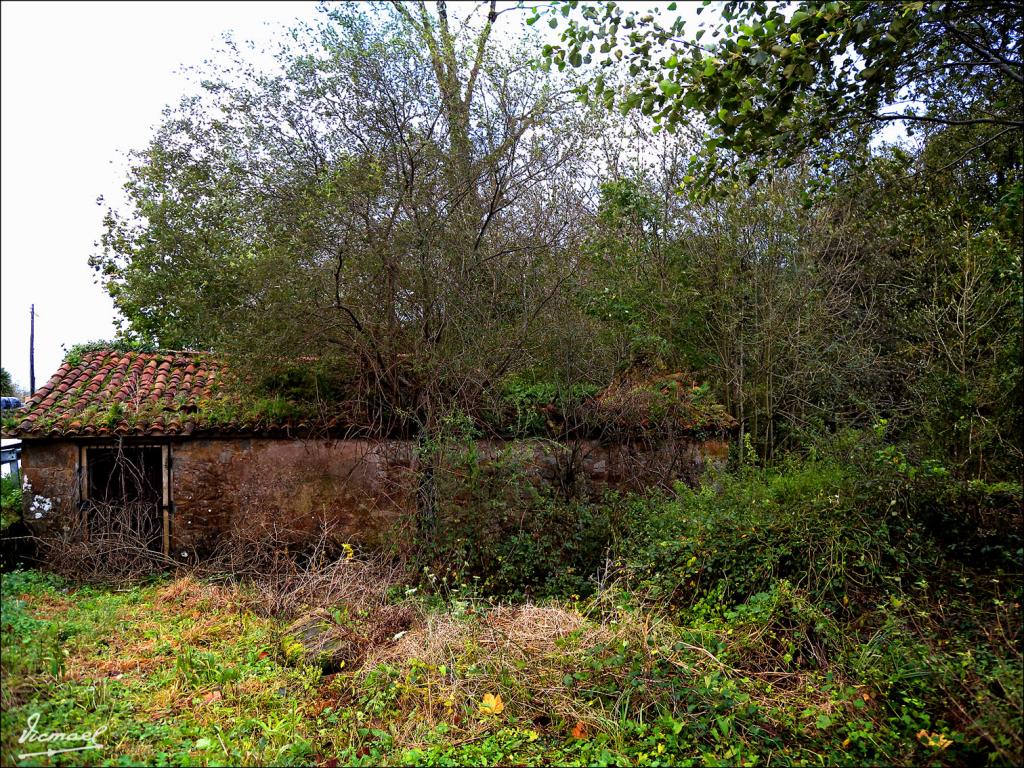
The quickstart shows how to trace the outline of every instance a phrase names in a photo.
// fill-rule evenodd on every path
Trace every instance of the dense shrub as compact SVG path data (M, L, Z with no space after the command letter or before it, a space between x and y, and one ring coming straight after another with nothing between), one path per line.
M711 594L727 604L741 603L753 595L767 590L778 579L785 579L835 607L849 602L849 592L863 587L905 564L906 551L894 544L909 528L903 516L885 514L864 505L855 480L845 468L827 461L810 461L777 469L724 473L708 480L700 490L679 487L674 498L654 497L632 501L621 554L630 582L646 589L652 598L690 607Z
M445 440L430 447L430 492L436 515L428 527L421 526L415 548L416 566L432 586L443 592L453 589L513 599L559 595L587 595L595 588L593 577L604 563L613 536L611 507L576 495L576 477L560 478L563 482L549 482L541 477L534 463L534 446L514 442L493 452L475 441L473 433L461 427ZM574 475L571 461L553 472ZM553 452L562 450L557 444L552 444Z
M427 576L439 587L477 590L483 594L516 599L551 596L588 596L596 586L595 578L605 559L612 534L611 510L608 506L538 494L517 505L495 503L483 509L478 506L455 506L448 508L439 522L435 543L428 551Z
M22 507L22 492L18 476L12 474L0 478L0 531L5 530L11 525L21 519Z
M954 743L960 764L980 764L986 761L1019 764L1024 744L1020 721L1024 691L1019 644L1020 626L1020 584L1011 585L1005 593L989 580L966 579L959 590L934 588L923 578L904 592L894 593L857 618L857 627L844 636L846 649L836 663L844 675L857 681L883 707L888 727L903 734L905 740L922 732L945 732Z
M692 606L710 596L729 605L739 603L784 578L830 608L852 610L851 601L872 599L876 590L886 590L914 582L916 575L950 571L948 559L959 560L962 566L981 566L993 572L1021 573L1021 485L960 480L939 463L909 456L899 447L884 443L884 430L845 432L765 469L750 463L706 478L699 489L678 486L675 495L631 499L618 554L631 583L646 588L650 597L681 607Z
M919 574L946 571L950 557L965 566L979 565L995 572L1021 572L1021 489L1019 484L959 480L939 463L906 454L900 447L885 443L885 427L846 432L823 439L767 468L750 461L705 476L697 489L678 483L673 493L653 492L644 496L607 495L599 504L536 482L527 469L528 460L512 447L486 458L471 440L447 442L435 463L437 526L424 534L418 551L431 579L445 587L471 587L485 594L516 598L590 594L609 560L632 588L641 587L650 600L688 609L703 602L725 606L740 604L784 578L827 609L852 614L882 593L912 583Z

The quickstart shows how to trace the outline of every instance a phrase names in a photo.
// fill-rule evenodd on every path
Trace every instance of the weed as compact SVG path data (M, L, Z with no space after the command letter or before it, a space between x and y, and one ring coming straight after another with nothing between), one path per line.
M0 478L0 532L4 531L12 525L21 519L22 509L22 490L18 475L11 474Z

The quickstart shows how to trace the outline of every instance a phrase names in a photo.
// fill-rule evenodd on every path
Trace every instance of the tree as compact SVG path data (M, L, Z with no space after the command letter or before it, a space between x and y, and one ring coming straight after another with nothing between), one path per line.
M673 129L699 115L709 132L701 154L694 157L688 180L706 191L722 180L753 179L772 169L792 165L808 152L823 171L844 165L847 152L884 124L898 121L907 127L968 125L981 127L974 144L965 148L965 156L1009 133L1019 145L1022 133L1022 31L1019 4L1007 0L880 3L852 0L769 3L732 1L721 4L718 16L688 37L682 16L665 25L653 13L641 14L633 5L568 1L534 11L533 22L545 14L556 27L559 7L568 20L559 44L543 47L547 60L560 68L597 62L598 71L585 94L611 108L639 110L655 122L654 130ZM628 67L628 77L614 74Z
M371 14L350 6L328 11L316 29L297 33L298 45L281 53L278 74L255 71L236 47L228 50L234 61L204 78L202 92L169 111L150 147L139 153L126 189L135 209L129 217L109 211L103 252L92 259L126 321L126 332L154 338L162 344L232 351L256 370L272 370L301 356L334 361L347 384L358 423L385 431L425 428L444 408L478 409L497 378L529 362L557 306L572 263L555 255L579 237L578 191L573 187L581 140L558 127L568 102L519 53L494 48L490 33L498 17L493 7L458 24L441 2L432 13L424 4L387 6Z
M773 424L791 431L816 413L838 423L872 414L894 417L920 449L977 476L1020 471L1022 374L1020 261L1023 136L1020 7L1010 2L726 2L690 36L681 17L664 24L654 12L642 14L634 5L567 1L534 7L533 23L546 16L551 27L564 26L560 44L544 46L543 56L560 70L595 65L584 99L649 119L653 131L707 130L679 183L696 200L693 244L714 243L712 259L691 249L686 285L720 308L709 319L707 343L717 351L709 363L734 411L770 452ZM882 126L895 121L918 140L915 148L878 150L869 142ZM764 177L802 182L784 193L803 200L809 212L786 211L786 199L765 193ZM820 232L842 268L834 271L813 238L792 238L794 228ZM795 246L779 260L761 246L781 235ZM832 189L812 201L806 190L824 184ZM812 299L804 309L788 303L803 294ZM814 360L829 361L815 377Z
M123 332L168 346L215 349L262 392L316 403L326 425L339 416L355 433L417 437L421 522L429 526L434 513L434 452L450 423L464 423L460 412L485 425L504 376L543 365L551 356L551 329L565 330L573 316L566 287L575 268L570 249L581 238L580 135L564 126L575 108L571 92L556 89L519 50L495 47L491 33L499 15L492 5L459 21L442 1L431 11L424 3L329 9L315 27L297 30L272 73L253 68L239 47L229 44L226 61L203 75L200 91L169 110L150 145L137 154L126 189L132 210L108 212L102 252L91 260L124 318Z
M3 368L0 368L0 396L15 396L15 390L12 377L9 371Z
M994 141L964 160L959 159L977 141L976 126L947 126L930 130L920 150L912 153L893 148L878 153L864 164L862 172L837 187L833 194L847 201L851 211L849 237L867 280L864 286L879 314L873 345L886 362L873 388L891 395L887 409L892 435L915 443L919 451L975 477L1018 477L1024 454L1024 343L1021 324L1024 281L1022 275L1021 162L1011 142Z

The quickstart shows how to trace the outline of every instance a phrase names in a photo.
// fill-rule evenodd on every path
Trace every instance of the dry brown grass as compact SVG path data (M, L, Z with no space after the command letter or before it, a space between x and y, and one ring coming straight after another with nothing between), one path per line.
M193 610L221 612L245 606L246 598L236 585L226 585L200 580L194 574L186 573L158 590L156 594L155 603L162 606L166 604L168 610Z
M91 660L79 666L80 660L74 659L69 659L63 679L77 681L96 681L104 678L143 677L155 669L169 662L169 657L162 655L154 656L133 656L125 658L98 660Z
M420 745L426 731L443 722L456 729L451 738L470 740L488 730L486 718L479 715L478 707L485 694L501 694L506 717L534 723L540 731L555 722L578 724L594 729L613 727L606 709L574 685L566 685L566 677L586 667L587 659L618 642L641 643L644 627L634 624L590 620L571 607L526 605L483 608L458 616L451 613L432 613L397 640L368 654L361 673L348 681L352 688L341 700L356 697L366 675L383 664L403 672L402 693L396 703L405 716L389 718L396 742L407 749ZM626 669L609 668L605 673L608 678L625 677ZM394 724L403 722L407 725L395 731Z
M45 619L51 619L64 614L73 603L72 598L48 594L46 595L21 595L20 599L27 602L30 606L30 614L38 618Z
M526 605L517 607L497 607L480 614L472 614L477 620L461 619L450 614L431 614L423 625L412 629L392 645L378 649L367 658L366 664L389 663L402 663L415 659L431 664L444 664L468 644L477 646L499 656L523 660L558 653L558 641L582 629L587 629L586 639L592 644L607 641L611 636L605 627L589 624L580 613L562 608Z
M247 580L255 592L255 608L265 615L287 617L318 608L342 605L357 609L372 610L386 604L389 587L401 581L403 567L379 556L375 557L341 559L317 562L312 560L304 564L293 563L286 566L251 575Z

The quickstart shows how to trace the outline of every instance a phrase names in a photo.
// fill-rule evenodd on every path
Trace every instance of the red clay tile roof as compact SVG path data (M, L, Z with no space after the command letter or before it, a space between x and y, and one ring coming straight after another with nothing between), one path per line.
M209 413L228 414L233 401L222 388L224 370L209 354L186 352L139 353L98 350L85 353L76 363L66 360L51 379L26 401L23 408L15 412L16 424L3 432L12 437L75 437L187 435L210 425L202 423ZM233 426L229 420L219 427Z

